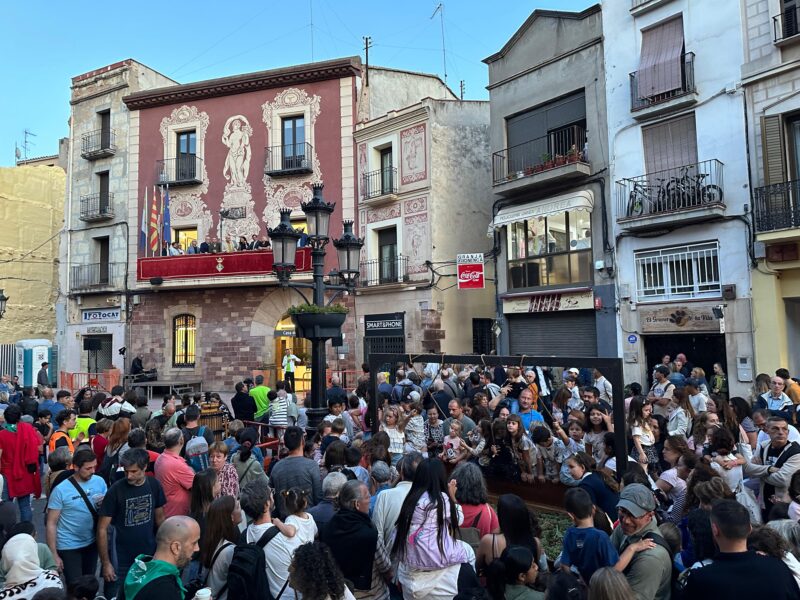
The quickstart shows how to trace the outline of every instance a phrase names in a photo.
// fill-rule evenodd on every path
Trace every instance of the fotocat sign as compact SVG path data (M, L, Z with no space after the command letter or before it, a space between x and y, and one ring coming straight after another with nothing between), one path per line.
M457 285L458 289L482 289L485 287L484 264L484 258L482 253L473 253L469 254L457 254Z

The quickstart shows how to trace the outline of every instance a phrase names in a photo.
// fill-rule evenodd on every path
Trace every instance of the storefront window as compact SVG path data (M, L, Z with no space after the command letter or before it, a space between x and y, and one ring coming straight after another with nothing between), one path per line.
M507 227L508 245L508 289L569 285L577 283L590 283L592 278L591 261L591 214L584 211L571 211L511 224Z

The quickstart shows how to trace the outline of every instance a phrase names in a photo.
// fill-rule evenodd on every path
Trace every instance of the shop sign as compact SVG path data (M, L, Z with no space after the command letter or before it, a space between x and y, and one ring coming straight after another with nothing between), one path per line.
M366 337L400 337L404 336L404 313L399 313L377 314L364 316L365 334Z
M88 323L103 322L120 321L121 311L120 307L114 307L116 308L102 309L84 309L82 312L82 323Z
M641 333L665 333L691 331L720 332L720 322L714 315L711 307L703 306L677 306L673 305L656 307L648 307L639 305L638 310Z
M522 298L503 299L503 313L508 314L556 312L576 310L586 310L594 308L594 298L592 289L576 293L563 293L543 294Z
M107 332L107 326L89 326L86 330L87 335L88 334L106 334Z
M484 266L484 255L481 253L474 253L470 254L457 254L457 285L458 289L484 289L485 285Z

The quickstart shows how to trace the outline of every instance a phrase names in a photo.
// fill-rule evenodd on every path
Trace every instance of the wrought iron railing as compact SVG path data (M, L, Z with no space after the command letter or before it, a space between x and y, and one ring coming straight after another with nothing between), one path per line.
M408 280L408 256L398 255L397 256L385 259L375 259L361 262L361 271L359 285L364 286L372 286L404 282Z
M70 291L81 291L97 289L120 289L123 287L125 272L125 263L95 263L83 265L75 265L71 266Z
M720 297L722 292L719 263L719 242L707 243L635 252L637 301L641 302L679 300L695 298ZM680 327L683 323L676 321L686 317L678 311L672 316Z
M587 138L585 129L580 126L574 125L550 131L546 136L539 137L494 153L492 157L493 161L493 181L495 185L524 176L528 176L559 167L569 163L588 162Z
M630 74L631 111L643 110L652 106L667 102L676 98L696 92L694 73L694 60L695 56L693 52L689 52L682 55L680 61L680 82L675 83L675 87L665 92L651 95L644 95L639 93L639 71ZM655 84L660 87L672 76L671 65L654 67L653 78Z
M310 143L287 144L265 148L265 174L271 176L300 174L305 173L309 173L313 171L313 148Z
M753 189L753 201L756 231L760 233L784 229L800 227L800 179L761 187Z
M616 181L616 211L618 221L633 218L685 211L706 206L721 205L724 201L723 163L716 159L712 159L694 164L687 165Z
M113 203L114 197L113 193L105 192L107 193L97 193L80 196L80 219L84 221L102 220L109 219L114 217Z
M84 158L98 158L112 155L117 151L116 140L116 132L112 129L100 129L83 134L81 138L81 156Z
M171 185L177 186L198 184L202 182L203 166L203 160L198 156L191 154L179 156L175 158L165 159L157 161L158 184Z
M781 13L773 17L773 28L774 42L778 42L794 36L800 33L800 6L786 6Z
M380 170L364 173L362 180L362 199L370 199L390 194L397 194L397 169L393 167L389 167Z

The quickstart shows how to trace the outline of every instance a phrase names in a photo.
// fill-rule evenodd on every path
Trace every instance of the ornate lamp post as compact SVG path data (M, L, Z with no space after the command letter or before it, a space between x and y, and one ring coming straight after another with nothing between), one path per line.
M297 244L302 234L292 227L289 218L291 213L289 209L281 209L281 222L277 227L268 230L274 256L273 270L282 286L297 290L309 304L325 308L325 293L329 290L340 292L355 290L359 274L359 258L363 240L356 237L352 231L353 221L345 221L342 238L333 241L339 255L340 270L330 273L328 283L324 279L325 248L330 240L329 231L330 218L336 204L326 202L322 196L323 184L315 184L313 188L313 196L311 201L303 203L301 207L306 216L308 232L308 245L311 249L313 279L311 283L290 281L294 270ZM326 413L325 391L326 387L325 376L326 372L325 343L332 337L317 329L316 333L304 332L312 344L312 376L310 397L306 398L310 425L315 425ZM302 289L312 289L313 301L309 303ZM338 280L342 283L331 283Z
M6 296L5 297L4 290L0 288L0 318L2 318L6 310L7 302L10 298Z

